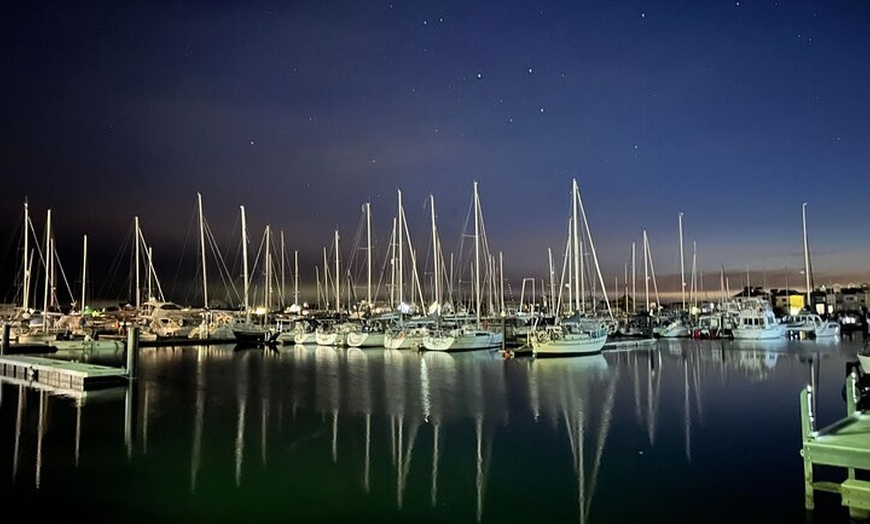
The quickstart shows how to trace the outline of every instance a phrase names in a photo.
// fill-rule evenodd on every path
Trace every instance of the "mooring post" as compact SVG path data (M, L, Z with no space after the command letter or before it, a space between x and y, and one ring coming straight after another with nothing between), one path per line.
M805 509L810 510L814 510L814 494L813 463L807 445L812 439L815 428L815 423L811 397L814 393L812 387L808 385L800 394L802 445L800 453L803 459L805 502Z
M128 332L127 344L126 367L127 378L132 380L136 378L139 349L139 326L133 326Z
M501 313L501 334L502 332L501 350L504 352L506 348L506 314L503 310Z
M2 330L2 345L0 345L0 355L5 355L9 348L11 327L9 323L4 323Z

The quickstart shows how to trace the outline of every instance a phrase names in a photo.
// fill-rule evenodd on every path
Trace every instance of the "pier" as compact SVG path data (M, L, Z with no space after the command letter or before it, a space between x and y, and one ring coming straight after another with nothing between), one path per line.
M127 369L85 363L68 361L32 355L2 355L0 359L0 376L28 383L35 383L59 389L78 391L85 391L126 384L128 379Z
M823 429L816 430L815 425L816 418L813 399L814 392L811 386L807 386L800 394L801 412L802 446L800 453L803 458L806 510L813 510L815 505L815 490L840 494L842 505L849 508L850 517L857 519L870 518L870 481L868 475L870 471L870 412L858 408L857 371L853 368L846 380L846 416ZM814 478L815 466L838 467L845 478L841 481L819 480Z
M11 346L5 336L0 354L0 378L28 385L75 392L83 392L123 385L134 379L139 347L139 329L135 328L130 330L126 347L126 366L116 367L60 359L30 354L6 354ZM7 332L8 326L3 333Z

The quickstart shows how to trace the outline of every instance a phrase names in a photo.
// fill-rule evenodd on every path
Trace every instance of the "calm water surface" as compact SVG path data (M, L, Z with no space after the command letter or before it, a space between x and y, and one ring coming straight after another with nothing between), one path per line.
M837 495L817 493L814 513L804 510L799 395L806 384L816 384L819 427L846 415L842 391L846 367L862 344L845 339L832 342L739 343L734 341L661 341L649 348L607 352L595 357L503 359L499 352L443 353L288 346L272 350L237 350L232 346L142 348L136 381L130 386L90 393L79 400L4 381L0 390L0 463L4 500L34 519L83 517L95 522L518 522L742 522L850 522ZM93 362L123 365L123 355L90 356Z

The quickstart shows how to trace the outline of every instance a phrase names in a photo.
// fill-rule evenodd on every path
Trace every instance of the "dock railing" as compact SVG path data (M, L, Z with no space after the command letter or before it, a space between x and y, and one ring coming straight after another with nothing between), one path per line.
M815 506L815 491L839 493L842 505L848 507L851 518L864 519L870 517L870 468L870 413L859 409L858 370L853 366L846 378L845 390L846 416L824 428L816 430L815 391L808 385L800 394L801 413L802 447L800 453L803 458L805 495L805 509L812 511ZM814 466L832 466L846 469L845 480L840 482L828 480L815 480L814 475ZM863 478L858 478L858 471Z

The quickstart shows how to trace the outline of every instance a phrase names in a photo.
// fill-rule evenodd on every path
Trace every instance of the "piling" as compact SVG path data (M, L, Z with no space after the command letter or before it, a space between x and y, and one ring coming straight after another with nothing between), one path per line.
M139 345L139 326L133 326L128 330L126 362L126 372L129 380L135 380L138 371Z
M6 355L9 348L10 343L10 339L11 327L9 323L4 323L2 330L2 345L0 345L0 355Z

